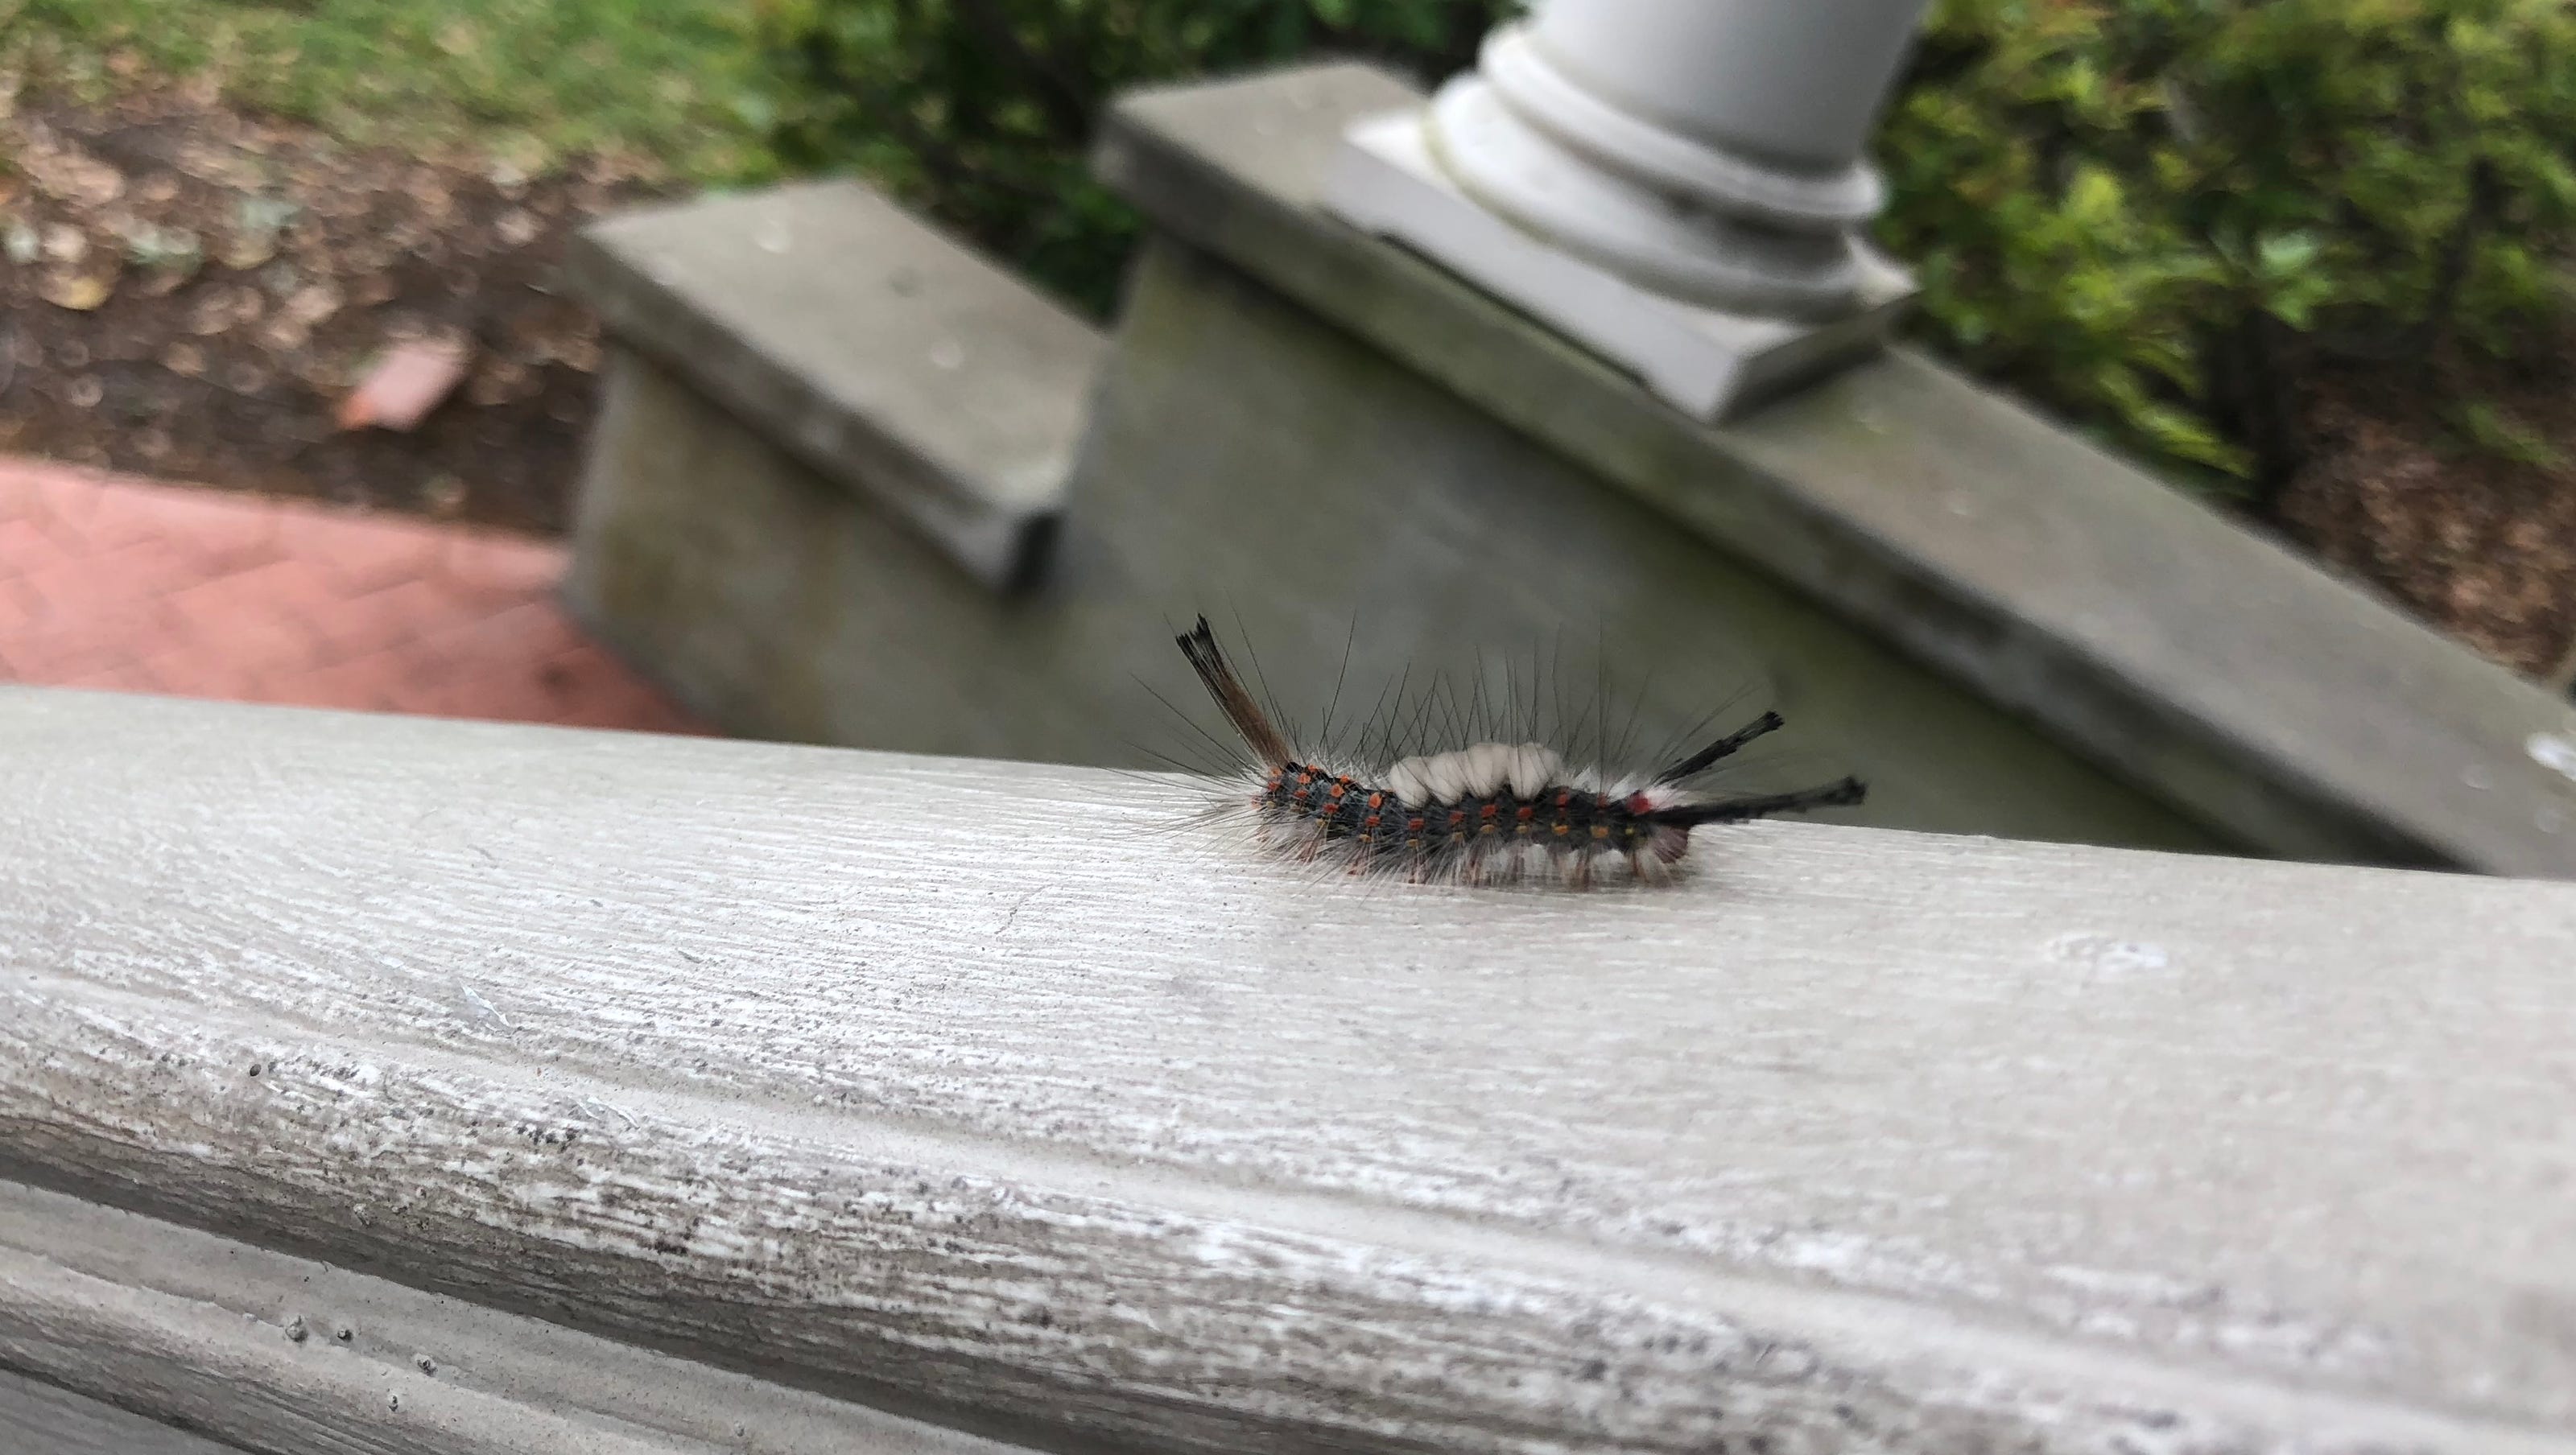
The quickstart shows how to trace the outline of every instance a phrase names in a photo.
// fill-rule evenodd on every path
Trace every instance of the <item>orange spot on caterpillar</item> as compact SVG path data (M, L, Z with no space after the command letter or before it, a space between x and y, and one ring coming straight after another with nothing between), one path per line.
M1363 820L1363 828L1373 830L1379 827L1381 820L1378 814L1369 814Z
M1383 792L1372 792L1366 800L1367 807L1374 809L1382 808L1386 796Z
M1449 823L1453 828L1465 822L1466 814L1464 810L1453 810L1449 816Z
M1421 817L1409 817L1406 825L1409 832L1419 834L1425 826L1425 820Z
M1496 816L1498 806L1494 803L1488 802L1481 806L1479 813L1480 818L1491 820Z
M1515 817L1520 821L1525 822L1531 819L1534 813L1534 807L1529 805L1522 805L1515 811Z
M1561 809L1569 805L1572 798L1571 790L1562 790L1556 795L1554 806Z

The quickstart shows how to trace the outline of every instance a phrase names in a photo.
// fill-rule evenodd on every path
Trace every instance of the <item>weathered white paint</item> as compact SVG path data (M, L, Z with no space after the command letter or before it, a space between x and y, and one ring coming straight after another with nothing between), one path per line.
M1924 0L1815 0L1792 6L1748 0L1554 0L1488 36L1475 69L1451 79L1426 106L1369 119L1350 129L1325 183L1323 205L1355 226L1403 242L1637 374L1659 395L1695 417L1720 418L1786 356L1806 364L1863 351L1883 337L1912 280L1861 245L1858 234L1883 204L1883 186L1861 149L1911 40Z
M1632 117L1704 148L1763 163L1790 176L1841 176L1853 170L1911 42L1926 0L1814 0L1788 7L1763 0L1544 0L1523 29L1534 61L1560 74L1559 85L1585 87ZM1641 168L1654 166L1654 153L1619 133L1590 130L1531 96L1519 101L1543 124L1565 128L1573 139ZM1697 179L1677 169L1676 184L1691 186Z
M2575 887L1787 826L1694 836L1704 876L1687 890L1577 895L1323 884L1173 832L1169 790L1109 773L750 745L287 712L19 690L0 696L0 1165L16 1176L490 1305L1055 1442L1234 1451L1374 1444L1461 1450L2576 1450Z
M54 1455L237 1455L234 1449L69 1391L0 1370L0 1432L16 1443L12 1448Z
M0 1181L0 1362L224 1439L226 1450L355 1452L359 1455L694 1455L714 1449L780 1455L1012 1455L1009 1446L390 1282L380 1277ZM0 1374L0 1449L18 1455L97 1449L103 1455L215 1455L215 1447L65 1394L43 1400L44 1386L17 1390Z
M1831 283L1813 286L1799 281L1808 264L1763 271L1734 253L1699 260L1700 275L1765 299L1763 308L1730 309L1674 297L1529 230L1521 221L1480 203L1436 158L1430 132L1412 111L1364 118L1346 135L1325 176L1323 200L1340 219L1370 234L1399 241L1637 377L1655 397L1695 419L1718 421L1840 363L1877 352L1915 294L1912 278L1863 245L1835 246ZM1567 217L1597 224L1612 214L1598 205L1598 190L1569 181L1564 190ZM1491 115L1482 93L1468 92L1450 101L1469 116ZM1837 317L1772 316L1822 306Z

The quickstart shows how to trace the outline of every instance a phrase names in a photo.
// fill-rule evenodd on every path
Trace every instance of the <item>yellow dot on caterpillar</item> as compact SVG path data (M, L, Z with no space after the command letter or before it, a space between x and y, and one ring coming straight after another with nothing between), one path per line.
M1561 821L1552 826L1551 833L1556 836L1565 836L1569 831L1569 826Z
M1497 826L1491 823L1487 823L1479 829L1479 835L1490 835L1497 832Z
M1610 831L1607 826L1597 825L1592 828L1592 837L1596 840L1604 840L1609 837Z

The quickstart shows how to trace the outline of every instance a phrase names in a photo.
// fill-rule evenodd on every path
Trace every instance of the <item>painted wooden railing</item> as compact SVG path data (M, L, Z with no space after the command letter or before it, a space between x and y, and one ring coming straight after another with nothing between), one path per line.
M1579 895L1324 882L1172 827L1187 804L1164 785L1085 770L18 690L0 694L0 1323L0 1429L134 1417L261 1451L736 1450L2179 1451L2576 1450L2576 886L1782 824L1704 835L1686 887Z

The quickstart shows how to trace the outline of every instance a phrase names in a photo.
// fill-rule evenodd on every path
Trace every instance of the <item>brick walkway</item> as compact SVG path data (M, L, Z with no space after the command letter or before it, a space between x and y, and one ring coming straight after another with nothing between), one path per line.
M703 730L578 631L551 599L564 554L550 544L258 497L121 480L41 462L0 458L0 680L285 704L675 732Z

